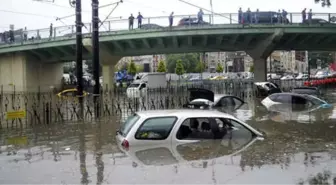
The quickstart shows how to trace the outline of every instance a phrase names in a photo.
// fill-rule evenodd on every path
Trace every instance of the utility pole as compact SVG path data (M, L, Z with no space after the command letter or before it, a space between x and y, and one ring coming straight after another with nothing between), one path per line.
M93 27L92 35L93 61L92 59L93 65L93 75L95 83L93 92L94 96L95 113L95 117L99 119L100 113L100 101L99 103L100 97L100 83L99 79L100 75L99 73L100 65L99 46L99 21L100 23L99 14L99 0L92 0L92 29Z
M83 61L82 52L83 48L82 39L82 28L83 24L82 21L82 17L81 0L69 0L70 6L74 7L75 5L76 15L76 22L75 20L76 26L76 68L77 88L77 95L79 100L80 110L79 115L82 120L83 117L83 107L84 109L83 102Z
M211 20L212 20L211 24L214 24L214 14L213 7L212 0L210 0L211 12Z

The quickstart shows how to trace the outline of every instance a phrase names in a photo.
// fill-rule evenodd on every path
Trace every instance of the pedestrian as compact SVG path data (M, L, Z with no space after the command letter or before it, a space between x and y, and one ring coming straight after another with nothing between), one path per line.
M53 24L51 22L49 32L50 32L49 39L50 41L52 39L53 33Z
M169 17L169 27L171 28L173 24L173 18L174 12L172 12Z
M198 24L203 23L203 16L204 14L201 8L198 13Z
M259 22L259 9L257 9L254 15L254 21L257 25Z
M27 33L27 28L25 27L23 32L24 40L25 41L27 41L27 37L28 31Z
M250 8L248 8L246 12L247 16L246 19L248 20L245 22L249 23L252 23L252 17Z
M304 8L301 13L302 15L302 23L305 23L306 21L306 8Z
M308 13L308 21L310 25L312 22L312 15L313 17L312 9L310 9L310 11Z
M10 43L14 43L15 39L14 41L14 30L12 29L10 29L9 32Z
M132 13L129 18L129 30L133 29L134 17Z
M288 23L287 18L287 14L288 14L286 10L282 9L282 23L287 24Z
M137 18L138 22L138 28L141 28L142 22L143 17L139 11Z
M243 23L243 12L241 6L238 11L238 23L241 24Z
M280 24L282 21L282 15L280 10L279 8L277 15L277 22Z

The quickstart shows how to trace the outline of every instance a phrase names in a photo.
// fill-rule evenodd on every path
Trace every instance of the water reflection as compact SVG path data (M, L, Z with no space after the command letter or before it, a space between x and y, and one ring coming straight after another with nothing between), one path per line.
M249 102L238 110L231 112L239 118L248 122L255 127L265 132L267 136L263 141L249 138L245 139L232 138L221 141L205 141L200 144L168 145L143 148L132 148L124 154L115 143L114 136L117 117L109 122L44 126L21 130L0 130L0 182L7 184L39 183L88 184L121 183L144 184L155 183L202 183L257 184L261 183L300 184L335 184L336 160L336 128L332 127L336 122L335 111L323 118L315 116L316 121L312 121L311 124L303 124L293 119L288 119L284 122L273 120L271 115L258 107L258 103Z

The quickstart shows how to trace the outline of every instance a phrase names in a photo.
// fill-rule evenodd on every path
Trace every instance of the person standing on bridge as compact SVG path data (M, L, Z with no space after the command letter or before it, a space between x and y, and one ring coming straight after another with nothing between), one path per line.
M27 27L25 27L23 32L24 40L25 41L27 41Z
M241 6L238 11L238 22L239 24L243 24L243 12Z
M50 27L50 31L49 29L50 35L49 36L49 40L51 40L53 33L53 24L51 22Z
M204 14L201 8L198 13L198 24L203 23L203 16Z
M305 7L301 13L302 15L302 23L305 23L306 21L306 9Z
M247 21L246 22L248 23L252 23L252 17L251 13L252 15L250 8L248 8L246 12L247 16Z
M172 12L169 17L169 27L171 28L173 24L173 20L174 12Z
M282 22L283 24L287 24L288 23L287 20L287 13L288 15L287 10L286 12L283 8L282 11Z
M132 13L128 19L129 19L129 30L133 29L134 19L134 17Z
M143 17L139 11L137 18L138 22L138 28L141 28L142 22Z
M280 10L279 8L277 15L277 23L279 23L279 25L282 21L282 15Z
M312 9L310 9L310 11L308 13L308 21L310 25L312 22L312 15L313 17Z
M257 25L259 22L259 9L257 9L254 15L254 21Z

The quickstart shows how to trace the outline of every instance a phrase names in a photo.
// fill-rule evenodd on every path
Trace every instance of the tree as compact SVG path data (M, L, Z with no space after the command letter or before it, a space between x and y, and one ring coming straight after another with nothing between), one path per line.
M128 74L135 75L137 73L137 69L135 64L133 60L132 59L128 65L127 70Z
M189 53L187 54L172 54L166 55L166 63L167 71L170 73L174 73L175 71L176 64L177 60L181 60L185 70L185 72L189 73L196 72L196 68L198 61L199 63L199 58L200 58L198 53Z
M249 72L253 73L254 71L254 65L251 65L249 69Z
M201 61L199 61L196 66L195 71L195 72L199 73L203 73L205 69L205 64Z
M326 7L324 6L330 7L331 5L331 0L314 0L316 4L317 3L321 3L322 7Z
M322 68L328 67L330 64L334 62L333 52L327 52L329 51L324 52L323 51L321 52L308 52L308 61L311 68L316 68L320 66Z
M175 73L180 76L181 75L185 73L184 67L182 63L182 60L177 60L176 62Z
M164 61L160 60L158 64L158 67L157 72L166 72L166 66Z
M136 65L136 72L143 72L144 70L144 66L142 65Z
M216 72L218 73L222 73L223 72L223 68L222 64L218 63L217 62Z

